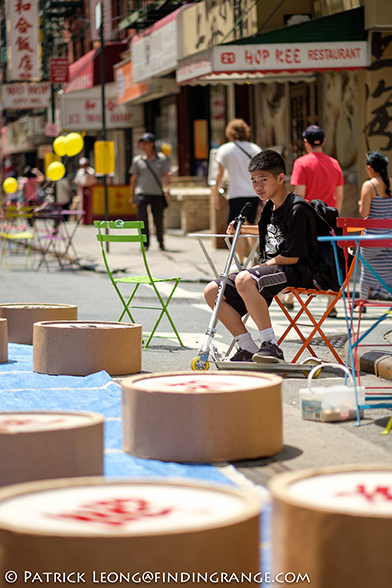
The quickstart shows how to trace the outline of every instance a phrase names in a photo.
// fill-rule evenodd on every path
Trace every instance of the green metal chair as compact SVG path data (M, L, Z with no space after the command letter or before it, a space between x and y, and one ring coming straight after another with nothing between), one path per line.
M142 232L145 224L141 221L127 221L118 220L114 221L94 221L94 224L98 231L97 238L101 245L103 260L109 277L123 304L124 309L119 318L119 323L127 313L131 322L136 323L129 309L133 309L155 310L159 311L159 316L150 334L144 335L147 339L144 346L146 350L153 336L161 336L155 333L162 318L165 314L175 334L171 338L177 338L181 346L184 347L178 332L170 315L167 308L179 283L181 278L154 278L151 274L148 264L144 244L146 237ZM120 243L139 243L147 275L114 278L110 268L105 250L104 244L109 242ZM160 303L160 306L140 306L132 305L131 303L140 285L148 285L152 287ZM166 300L163 299L156 285L163 282L174 282L173 288L170 294ZM122 294L118 285L123 284L134 284L133 290L127 301ZM117 230L116 234L110 234L109 230Z

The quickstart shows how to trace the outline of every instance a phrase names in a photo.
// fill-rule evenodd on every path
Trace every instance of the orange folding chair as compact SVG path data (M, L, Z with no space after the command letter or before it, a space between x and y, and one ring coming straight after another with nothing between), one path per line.
M299 311L293 316L291 316L278 296L275 296L275 300L286 317L289 323L289 325L281 336L278 341L279 346L287 337L290 332L294 329L302 343L300 348L291 361L293 363L297 362L301 355L308 350L313 357L318 357L311 344L313 338L318 335L320 336L338 363L344 364L344 362L340 357L322 329L323 323L342 296L343 290L348 285L354 266L353 262L348 268L348 247L344 246L344 250L346 262L346 277L342 286L337 292L329 290L287 287L283 292L292 292L300 307ZM326 310L320 318L314 316L310 307L313 300L319 295L328 296L333 296L333 299ZM303 327L312 329L309 335L305 335L302 331Z

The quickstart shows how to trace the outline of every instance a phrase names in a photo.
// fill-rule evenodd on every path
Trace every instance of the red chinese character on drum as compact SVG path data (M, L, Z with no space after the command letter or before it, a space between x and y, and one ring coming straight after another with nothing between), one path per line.
M111 499L87 503L82 505L77 509L72 512L66 512L56 515L48 515L56 518L74 520L89 523L97 523L112 526L121 526L132 521L140 520L147 517L158 517L167 515L175 510L171 507L162 508L153 505L153 503L141 498L111 498Z
M390 517L392 513L392 470L367 470L363 471L344 471L335 473L311 476L292 483L289 487L289 495L308 507L313 506L337 512L356 513Z
M390 502L392 499L392 488L389 486L377 486L376 488L368 487L364 486L366 485L359 484L352 491L340 492L337 493L336 496L359 496L370 502L381 501L385 500Z

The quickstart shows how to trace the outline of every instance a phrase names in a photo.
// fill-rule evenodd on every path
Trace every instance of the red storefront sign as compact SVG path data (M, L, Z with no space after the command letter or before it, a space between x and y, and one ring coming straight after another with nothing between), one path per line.
M69 69L68 58L50 58L50 81L53 85L58 83L60 84L69 82Z

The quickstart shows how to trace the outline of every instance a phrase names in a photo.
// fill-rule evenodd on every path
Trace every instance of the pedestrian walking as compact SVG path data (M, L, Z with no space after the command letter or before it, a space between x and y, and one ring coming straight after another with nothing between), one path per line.
M76 173L73 181L77 188L77 193L76 197L74 197L70 206L70 210L79 210L83 205L83 196L85 187L91 187L97 184L98 181L95 175L95 171L90 165L89 159L85 157L79 158L79 168Z
M309 201L319 199L329 206L335 207L340 212L343 200L343 175L338 161L322 152L326 141L324 132L319 126L313 125L307 128L303 133L304 142L307 154L299 158L294 161L293 169L290 184L295 187L295 193ZM293 293L288 293L282 299L282 303L290 310L294 309ZM337 312L334 307L329 314L329 318L337 318Z
M165 249L164 242L163 213L168 204L170 197L170 179L169 175L170 167L170 161L164 154L155 150L155 134L148 132L141 137L139 143L144 152L144 155L136 155L133 159L129 171L131 175L130 184L130 196L129 200L131 204L137 203L137 219L144 222L144 229L143 231L146 236L145 249L148 249L150 245L150 235L148 217L148 207L150 207L153 216L157 239L161 250Z
M378 151L368 152L366 159L366 169L370 179L364 182L361 189L361 198L359 202L359 212L363 218L378 219L392 218L392 180L388 175L387 168L389 161L385 155ZM388 286L392 289L392 248L369 248L363 247L360 254L375 270ZM360 280L360 298L365 299L390 300L390 295L366 266L362 264ZM392 229L366 229L364 234L392 233Z
M229 207L227 221L228 224L237 217L246 202L249 201L252 206L248 215L248 224L254 224L258 207L260 202L258 197L254 195L248 171L248 167L250 159L261 151L261 148L256 144L249 141L250 135L250 128L243 119L234 119L228 123L225 132L227 138L229 142L222 145L217 150L216 161L219 165L212 193L213 200L217 209L220 207L219 200L219 190L221 186L225 169L227 169L229 177L229 186L227 191L227 195ZM244 239L239 239L237 247L237 252L238 256L242 262L246 256L246 244Z
M258 225L244 226L240 230L255 235L259 235L261 256L259 264L254 267L229 276L222 303L219 312L219 319L236 339L238 350L230 361L284 362L283 351L278 347L270 317L269 308L274 296L288 286L309 288L312 284L312 278L317 265L317 236L315 219L311 207L307 205L297 206L302 199L286 189L285 182L285 163L280 154L272 150L266 150L252 158L248 166L254 191L265 204ZM257 345L241 319L248 312L259 330L261 348ZM205 297L209 307L214 308L215 302L219 287L219 279L208 284L205 290ZM227 234L235 234L234 221L228 225Z
M24 168L23 173L23 177L21 181L21 185L23 196L23 200L26 205L35 206L40 204L41 200L39 195L40 187L45 179L44 175L37 168L33 168L29 165Z

